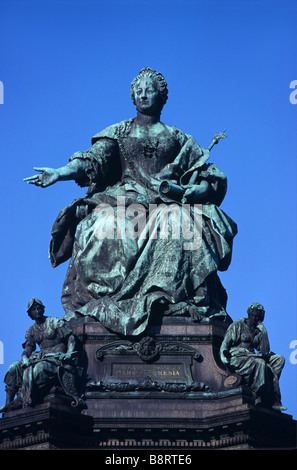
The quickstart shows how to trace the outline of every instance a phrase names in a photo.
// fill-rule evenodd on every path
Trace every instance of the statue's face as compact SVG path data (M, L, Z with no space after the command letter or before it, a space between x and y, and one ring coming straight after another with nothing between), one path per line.
M29 316L34 320L38 319L42 317L44 312L44 307L40 305L36 304L30 309Z
M250 312L249 317L251 319L252 323L256 325L257 324L261 321L261 313L260 311L255 309Z
M134 93L135 97L135 102L137 110L138 111L143 114L154 115L160 113L162 107L161 102L161 98L160 93L156 86L154 82L151 78L141 78L137 83L135 87Z

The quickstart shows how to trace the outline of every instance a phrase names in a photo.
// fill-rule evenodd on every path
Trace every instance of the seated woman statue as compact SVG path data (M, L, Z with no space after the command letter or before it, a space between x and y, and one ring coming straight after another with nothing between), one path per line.
M54 317L48 317L44 315L45 307L39 299L34 298L29 301L27 313L35 323L27 330L23 347L22 359L14 362L10 365L4 379L6 386L6 403L0 408L0 412L17 409L23 407L32 406L41 401L54 385L60 385L65 393L73 399L72 406L85 406L78 392L78 379L77 357L78 353L77 346L77 340L64 320ZM37 344L41 350L36 351Z
M263 306L258 303L254 303L247 309L248 317L237 320L230 325L226 333L220 349L221 361L226 364L229 369L243 377L244 383L249 386L254 394L255 400L255 404L259 404L270 407L278 411L287 410L281 403L281 395L279 385L279 380L285 361L284 357L271 352L268 337L267 331L263 324L265 312Z
M65 310L65 319L86 315L95 319L114 332L124 335L138 335L146 329L152 316L162 314L191 316L195 322L217 316L223 319L229 318L226 312L227 295L216 272L227 270L231 260L232 243L237 230L236 225L219 207L226 193L226 177L213 163L207 163L209 151L200 147L193 137L184 133L173 126L167 126L160 121L161 111L167 99L167 85L162 75L146 66L132 82L131 96L137 110L137 117L108 127L94 136L90 150L75 153L67 164L60 168L35 168L39 173L24 180L43 188L59 181L74 179L80 186L88 186L86 196L75 200L60 212L53 226L50 247L50 259L54 267L71 258L62 293L62 303ZM160 190L164 182L175 189L174 193Z

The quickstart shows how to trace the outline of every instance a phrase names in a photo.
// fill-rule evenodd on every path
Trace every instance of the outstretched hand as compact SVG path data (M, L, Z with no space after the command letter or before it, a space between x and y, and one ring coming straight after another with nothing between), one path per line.
M38 167L34 167L34 170L40 172L39 174L28 177L23 180L29 184L33 184L37 186L39 186L43 188L47 187L57 182L59 177L59 173L56 169L44 167L40 168Z

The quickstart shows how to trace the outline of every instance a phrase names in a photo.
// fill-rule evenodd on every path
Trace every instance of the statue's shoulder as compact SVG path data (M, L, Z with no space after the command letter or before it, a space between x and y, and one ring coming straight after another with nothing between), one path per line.
M63 323L64 321L64 320L57 317L52 316L48 316L47 318L46 316L46 324L49 326L57 327L58 325Z
M241 318L241 319L236 320L232 322L229 326L227 330L228 332L232 332L241 331L242 328L244 323L245 318Z
M241 318L239 319L234 321L231 325L233 325L234 328L238 328L242 327L245 323L246 318Z
M127 131L131 126L133 122L133 118L128 120L124 120L110 126L109 126L98 133L92 137L92 144L93 144L100 139L105 138L113 139L117 139L121 134L125 134Z
M34 337L37 331L39 334L40 330L40 329L36 322L35 322L31 325L30 325L26 332L26 337ZM43 324L46 329L48 328L49 322L49 318L51 318L52 317L44 316L44 322Z
M191 136L187 134L178 128L174 125L168 125L164 124L168 132L176 138L180 140L185 141L191 137Z
M35 323L31 325L27 328L26 333L26 337L31 336L33 336L35 328L35 326L34 328Z

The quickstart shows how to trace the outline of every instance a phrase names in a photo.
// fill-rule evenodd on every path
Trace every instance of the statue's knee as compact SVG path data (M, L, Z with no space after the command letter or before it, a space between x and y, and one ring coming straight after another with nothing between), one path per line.
M282 369L284 367L285 363L285 359L282 355L278 355L276 354L274 355L273 355L270 361L270 364L272 368Z
M283 356L279 355L278 356L278 362L281 367L284 367L285 363L285 358Z
M42 363L37 363L33 368L33 380L37 383L41 381L43 381L44 375L44 368Z

